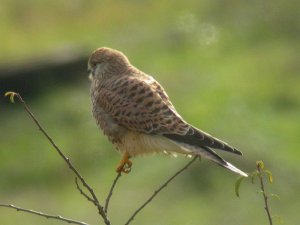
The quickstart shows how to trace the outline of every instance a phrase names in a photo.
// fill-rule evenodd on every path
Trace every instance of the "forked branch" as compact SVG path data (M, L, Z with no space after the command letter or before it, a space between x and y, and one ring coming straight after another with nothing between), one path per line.
M29 115L39 129L51 144L64 161L65 161L70 169L76 176L81 182L91 195L92 196L91 198L93 203L97 208L99 213L103 219L106 225L110 225L110 221L108 219L104 210L103 206L101 206L97 197L90 185L88 185L84 178L81 175L78 171L73 165L68 157L66 157L62 151L60 149L55 143L51 137L50 137L46 131L41 125L34 115L30 110L25 101L24 101L19 93L11 92L7 92L4 96L9 96L11 101L14 102L14 97L16 96L22 104L25 110Z
M97 207L98 211L106 225L110 225L111 224L108 219L107 214L109 203L116 185L122 174L118 173L114 180L106 198L105 205L104 207L100 204L98 199L91 186L87 184L85 180L71 162L69 158L65 156L63 152L59 148L41 125L34 115L30 110L26 103L18 93L12 92L7 92L5 96L10 96L10 100L14 103L14 97L16 96L22 104L25 110L29 115L39 129L51 144L56 151L67 164L70 170L76 175L75 179L75 183L78 190L87 200L91 202ZM174 179L190 166L199 156L195 156L192 160L187 163L183 168L178 171L159 187L131 216L125 224L126 225L130 224L134 219L138 213L139 213ZM10 204L0 204L0 206L10 208L44 217L50 219L54 219L64 221L70 223L82 225L89 225L86 223L70 219L60 216L56 216L28 209L21 208ZM79 186L78 179L82 183L83 187L88 191L86 192Z

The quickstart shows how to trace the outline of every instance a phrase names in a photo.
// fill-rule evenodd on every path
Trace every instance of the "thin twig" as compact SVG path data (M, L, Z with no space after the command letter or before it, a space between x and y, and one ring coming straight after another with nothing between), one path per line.
M63 221L71 224L84 225L90 225L84 222L78 221L71 219L66 218L59 215L50 215L43 212L36 211L29 209L22 208L11 204L0 204L0 207L5 207L15 209L15 210L24 212L37 215L48 219L53 219Z
M82 196L83 195L88 201L92 201L90 202L94 203L94 200L83 191L82 188L81 189L78 183L78 179L76 176L75 179L76 186Z
M263 178L261 172L261 168L259 164L257 165L257 169L259 173L259 178L261 186L262 193L264 200L265 205L264 207L266 211L268 217L269 223L270 225L274 224L272 222L272 219L270 211L268 204L268 196L266 194L264 186Z
M107 212L109 204L110 199L113 193L113 191L117 182L121 176L122 175L121 172L119 172L114 180L109 192L105 202L104 212L107 214Z
M171 177L161 186L156 190L154 192L139 208L135 211L125 224L126 225L130 224L134 219L137 214L146 206L152 201L159 192L163 189L176 177L189 167L198 157L199 156L195 156L191 161L186 164L183 168L178 171Z
M106 225L110 225L110 222L107 217L104 211L104 209L100 204L98 199L95 194L93 190L87 183L85 180L78 171L73 165L68 157L67 158L64 154L58 147L52 139L38 121L34 115L30 110L25 101L24 101L19 93L9 92L11 96L17 96L17 97L23 105L25 110L29 115L38 127L39 129L53 146L57 152L61 157L67 163L68 167L72 170L82 183L83 185L89 192L92 195L93 203L97 208L99 213L103 219Z

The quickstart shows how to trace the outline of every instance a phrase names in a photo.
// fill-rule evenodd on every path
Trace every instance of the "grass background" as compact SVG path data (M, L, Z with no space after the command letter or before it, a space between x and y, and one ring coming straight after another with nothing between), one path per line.
M300 154L300 47L299 43L300 33L299 1L207 1L120 1L69 0L63 1L34 1L0 0L0 61L5 63L43 54L59 47L80 46L90 52L97 47L108 46L123 51L134 65L153 76L164 86L177 109L187 121L235 146L244 153L243 158L222 154L227 159L247 172L254 170L256 160L263 160L274 176L274 184L266 186L268 190L279 195L281 200L270 199L271 211L276 224L297 224L299 220L300 198L299 162ZM19 104L0 106L0 201L85 221L94 224L101 224L95 209L78 194L74 184L74 177L29 119ZM261 196L257 193L258 187L247 182L241 185L241 198L235 197L234 188L236 176L204 160L179 177L137 217L132 224L191 225L197 224L214 225L268 224ZM89 82L85 73L80 81L71 75L68 82L57 82L54 88L47 88L26 99L33 111L61 149L68 155L100 196L102 201L115 175L114 169L120 157L113 147L99 131L90 113ZM167 178L188 161L185 157L171 158L161 155L135 158L131 175L123 176L112 199L110 215L113 224L122 224L143 201ZM1 208L0 215L0 224L64 224L58 222ZM0 90L1 94L9 90Z

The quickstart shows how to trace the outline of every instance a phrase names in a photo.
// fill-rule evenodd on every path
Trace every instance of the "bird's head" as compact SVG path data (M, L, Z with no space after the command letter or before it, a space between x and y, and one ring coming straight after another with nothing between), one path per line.
M90 57L88 63L88 69L89 77L91 80L96 79L101 79L107 77L107 76L120 75L127 71L130 64L128 59L127 58L122 52L109 48L106 47L102 47L95 50Z

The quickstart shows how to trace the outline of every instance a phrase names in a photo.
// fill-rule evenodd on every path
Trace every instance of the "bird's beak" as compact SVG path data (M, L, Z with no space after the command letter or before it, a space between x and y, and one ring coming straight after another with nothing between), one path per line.
M93 78L93 71L89 66L87 70L89 80L92 80Z
M91 82L93 79L92 73L90 73L88 77Z

